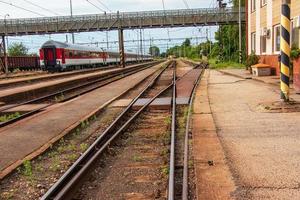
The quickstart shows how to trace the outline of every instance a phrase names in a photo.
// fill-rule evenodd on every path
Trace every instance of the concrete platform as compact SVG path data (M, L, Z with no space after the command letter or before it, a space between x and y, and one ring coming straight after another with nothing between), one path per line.
M109 66L111 67L106 67L96 68L81 70L76 70L67 72L49 73L45 72L47 71L33 72L24 72L16 74L12 74L5 78L7 76L3 75L0 75L0 88L7 87L14 87L27 84L32 84L38 82L42 82L51 79L58 78L56 79L62 78L66 78L72 76L81 75L89 73L92 73L103 70L107 70L112 69L117 67L114 66Z
M41 108L46 106L50 104L25 104L27 105L23 105L16 107L3 111L3 113L11 113L18 112L22 113L27 112ZM7 105L10 106L12 105Z
M192 67L182 67L178 69L181 69L180 75L181 79L177 81L177 96L176 101L177 105L185 105L189 104L190 98L191 97L194 86L201 73L201 69L192 69ZM150 105L150 109L169 109L171 105L171 97L168 97L164 98L158 98L151 103ZM110 105L112 107L127 107L133 99L121 99L117 101ZM146 98L142 98L137 100L137 101L133 106L137 108L139 108L145 105L150 99ZM161 83L164 84L163 80Z
M150 105L149 107L153 109L169 109L171 105L171 102L172 98L170 97L165 97L163 98L158 98L153 101ZM131 103L132 99L121 99L114 102L109 106L111 107L126 107ZM137 100L137 102L132 107L139 108L143 106L151 100L150 98L141 98ZM177 98L176 101L177 105L185 105L189 104L189 98Z
M194 87L199 76L200 76L201 72L202 69L193 69L191 70L179 80L177 82L176 87L177 97L180 98L190 98Z
M154 67L147 69L135 74L107 85L75 99L71 101L49 107L49 108L42 112L29 118L27 118L9 126L0 129L0 178L2 178L13 169L22 164L23 160L31 159L43 152L56 141L79 125L81 121L86 120L87 118L92 116L115 99L120 96L133 87L138 83L161 67L161 64Z
M193 108L194 112L192 116L193 151L195 175L196 193L197 199L214 200L222 200L231 199L231 193L235 191L235 185L231 173L227 164L226 158L220 141L218 137L212 113L210 107L208 96L208 87L209 71L206 70L196 91L196 93Z
M177 77L181 77L185 75L187 73L194 68L192 65L190 65L186 64L183 60L179 59L177 59L177 64L176 75Z
M219 71L225 74L234 76L238 78L249 79L251 79L263 82L267 84L271 84L276 85L276 86L280 84L280 77L278 76L266 76L258 77L253 75L248 71L244 69L224 69Z
M261 82L267 84L271 86L278 91L279 91L280 85L280 77L278 76L268 76L258 77L251 75L249 71L247 71L244 69L226 69L224 70L219 70L221 73L239 78L240 79L251 79L255 81ZM290 95L291 99L296 101L300 101L300 94L297 94L297 93L294 88L293 84L290 84Z
M57 74L55 75L43 75L47 78L52 76L56 78L39 82L36 82L32 84L25 84L24 86L20 86L15 88L5 88L0 90L0 101L8 103L16 103L16 100L20 99L24 100L30 100L32 96L36 97L40 97L46 95L50 93L66 87L70 87L81 82L90 80L93 77L101 77L106 75L112 72L115 72L123 70L122 68L112 68L114 69L109 69L101 71L99 69L98 71L92 70L88 74L87 72L80 74L72 75L72 72L66 72L71 74L70 76L62 78L57 78ZM136 65L132 65L127 67L128 68L138 66ZM9 80L12 81L17 81L15 80ZM43 78L42 76L38 78ZM27 80L30 82L30 79Z
M208 142L202 142L194 139L194 155L196 160L198 155L203 155L201 160L195 162L195 167L198 179L197 184L201 194L211 190L210 185L213 189L224 186L226 192L227 188L225 183L229 180L234 180L235 187L229 186L230 190L234 189L227 198L221 199L273 199L277 200L292 199L300 199L299 179L300 175L300 156L299 151L300 137L299 133L300 127L300 112L287 112L273 113L263 112L253 109L258 105L264 102L277 102L279 99L279 91L270 86L270 84L229 76L216 71L210 71L210 75L208 81L208 98L201 100L203 107L208 106L211 108L211 117L207 116L201 118L193 123L193 136L200 135ZM209 167L203 163L208 159L221 159L214 167ZM214 171L213 168L223 166L230 169L230 173L222 173L218 171ZM212 146L217 145L209 151L210 147L204 148L203 146L209 145L213 142ZM215 157L206 152L218 152ZM218 195L211 198L203 198L206 199L220 199ZM204 112L209 113L209 108L206 108ZM220 141L221 146L217 144L216 140ZM201 111L201 106L197 111ZM219 194L217 190L214 194ZM233 179L230 178L232 173ZM222 161L224 157L226 161ZM214 133L216 129L217 134ZM209 184L215 182L215 184Z

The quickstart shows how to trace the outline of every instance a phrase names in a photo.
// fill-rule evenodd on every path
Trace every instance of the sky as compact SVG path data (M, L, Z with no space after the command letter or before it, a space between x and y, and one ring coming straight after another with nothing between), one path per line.
M211 8L217 6L217 0L72 0L73 10L73 15L92 14L96 14L103 13L103 11L110 12L122 12L139 11L162 10L164 6L166 10L171 9L202 8ZM46 16L63 16L70 15L70 0L0 0L0 19L4 19L5 14L9 14L8 19L19 18L32 18ZM216 27L192 27L190 28L179 28L157 29L146 29L142 31L143 38L147 41L144 42L144 51L148 52L150 44L150 37L152 40L152 44L159 46L163 53L168 48L183 42L183 39L177 39L180 38L194 38L191 43L196 44L204 40L199 38L206 38L206 33L208 33L208 38L213 40ZM69 34L54 34L50 35L29 36L17 37L8 37L8 46L15 42L21 42L26 45L30 53L36 53L43 43L50 39L65 42L66 42L67 38L70 43L71 35ZM75 43L92 43L101 42L98 46L106 49L106 32L92 32L88 33L75 33ZM124 40L137 40L139 34L139 30L126 30L124 33ZM125 50L131 52L136 52L138 48L138 42L125 42ZM117 41L117 31L110 31L108 34L108 41ZM117 43L109 43L109 49L115 51L119 48ZM161 41L156 39L170 39ZM92 44L85 44L88 45L96 45ZM178 38L173 40L172 38ZM18 7L11 6L13 5Z

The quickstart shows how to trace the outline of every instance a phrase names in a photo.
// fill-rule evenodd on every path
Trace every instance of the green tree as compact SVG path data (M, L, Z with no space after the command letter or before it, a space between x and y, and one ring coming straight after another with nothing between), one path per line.
M185 39L184 43L183 41L183 46L187 47L191 46L191 42L190 39L186 38L188 39Z
M149 49L150 54L155 57L158 57L160 54L160 49L156 46L151 46Z
M9 46L8 51L8 55L11 56L23 56L28 55L28 48L22 43L13 43L13 44Z
M218 46L214 46L213 48L211 57L216 57L221 61L233 61L238 62L239 60L239 39L238 41L239 35L239 26L237 25L223 25L219 27L219 30L215 33L215 37ZM245 25L242 25L242 53L243 59L245 62L246 54L245 50L246 48L246 29ZM235 0L231 3L233 3L233 7L238 8L238 0ZM245 4L245 0L241 0L241 5L243 8Z

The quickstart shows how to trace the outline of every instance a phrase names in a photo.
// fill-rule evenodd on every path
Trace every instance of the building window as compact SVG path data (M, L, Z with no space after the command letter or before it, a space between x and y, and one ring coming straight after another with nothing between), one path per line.
M266 53L267 43L267 38L268 37L264 36L259 37L261 38L261 53L264 54Z
M261 7L265 6L267 4L267 0L261 0Z
M252 33L251 34L251 52L254 52L255 54L256 50L256 33L254 32Z
M254 12L256 9L256 0L251 0L251 12Z
M290 40L291 47L299 48L299 28L294 28L294 22L295 24L294 20L291 20L291 38L290 36L291 42Z
M280 52L280 25L276 25L276 27L275 25L273 30L274 36L274 51L275 53L278 52L276 53Z

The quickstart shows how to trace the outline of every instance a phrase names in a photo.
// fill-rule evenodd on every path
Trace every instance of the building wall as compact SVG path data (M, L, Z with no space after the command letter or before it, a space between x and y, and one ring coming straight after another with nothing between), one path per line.
M256 32L256 41L255 39L256 46L255 53L261 56L260 62L271 65L275 70L276 74L279 74L278 62L278 58L279 52L275 52L274 46L275 46L274 38L275 36L274 30L274 26L280 24L281 12L281 4L282 0L267 0L267 4L263 6L261 3L262 0L256 0L256 10L253 12L251 9L251 4L254 0L248 0L247 4L248 6L248 16L247 20L248 26L248 34L247 32L248 40L248 55L251 54L251 46L252 42L251 33ZM300 4L299 0L291 0L291 19L297 16L300 16ZM270 33L270 37L266 37L266 51L264 54L262 51L262 42L261 33L264 28L268 29ZM294 33L294 41L291 43L297 43L300 47L300 38L299 29L293 31ZM295 38L295 36L296 35L299 37Z

